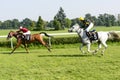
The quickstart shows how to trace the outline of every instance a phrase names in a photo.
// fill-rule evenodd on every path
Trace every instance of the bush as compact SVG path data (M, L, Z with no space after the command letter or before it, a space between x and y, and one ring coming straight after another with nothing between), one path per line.
M53 45L66 44L71 44L80 43L82 41L78 38L80 37L58 37L56 38L52 38L51 41L52 46ZM2 41L4 42L0 42L0 46L3 47L10 47L11 46L10 41L8 42ZM33 45L33 47L36 46L41 47L40 43L39 42L35 42L28 45L32 47ZM119 42L120 40L116 39L118 40L113 39L115 40L107 40L110 42ZM44 38L44 39L48 44L49 40L48 38ZM16 45L16 40L14 40L13 43L13 45Z

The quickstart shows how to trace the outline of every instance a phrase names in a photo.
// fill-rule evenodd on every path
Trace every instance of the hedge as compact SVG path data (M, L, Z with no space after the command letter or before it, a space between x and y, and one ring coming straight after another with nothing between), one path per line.
M51 41L52 46L53 45L66 44L71 44L80 43L80 41L81 41L79 37L58 37L56 38L52 38ZM7 41L1 41L0 43L0 47L10 47L11 45L10 41L5 42ZM28 46L41 46L40 43L36 42L32 43ZM111 42L119 42L120 40L120 39L118 40L119 39L114 40L116 39L112 40L108 40ZM44 38L45 41L48 42L49 42L49 39L48 38ZM13 45L16 45L16 40L14 40L13 43Z

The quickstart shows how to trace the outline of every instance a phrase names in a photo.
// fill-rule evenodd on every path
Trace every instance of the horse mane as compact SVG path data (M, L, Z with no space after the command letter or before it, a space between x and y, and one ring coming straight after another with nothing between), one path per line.
M20 32L19 31L17 35L22 35L24 34Z
M23 33L16 31L10 31L10 33L14 33L14 35L18 36L22 36L23 34Z
M76 26L80 26L77 22L75 25Z
M77 22L75 25L75 26L79 26L80 28L84 30Z

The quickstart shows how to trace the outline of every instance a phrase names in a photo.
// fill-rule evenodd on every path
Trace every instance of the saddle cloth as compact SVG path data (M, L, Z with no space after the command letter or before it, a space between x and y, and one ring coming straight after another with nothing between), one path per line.
M98 33L95 31L88 31L90 32L86 32L86 34L90 40L91 42L95 40L98 40Z
M29 41L31 36L30 34L26 34L25 39L25 40Z
M25 34L27 35L22 35L22 39L26 41L29 41L31 37L31 35L29 34Z

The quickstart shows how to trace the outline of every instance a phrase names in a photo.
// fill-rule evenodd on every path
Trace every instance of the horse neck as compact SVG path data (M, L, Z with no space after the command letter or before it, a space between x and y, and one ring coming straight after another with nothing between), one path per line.
M15 33L13 35L17 40L17 35L19 34Z
M84 36L85 33L83 29L79 29L75 32L79 33L77 34L81 36L81 37Z

